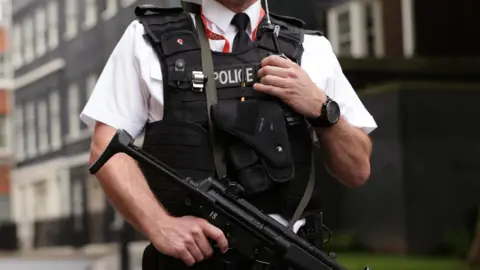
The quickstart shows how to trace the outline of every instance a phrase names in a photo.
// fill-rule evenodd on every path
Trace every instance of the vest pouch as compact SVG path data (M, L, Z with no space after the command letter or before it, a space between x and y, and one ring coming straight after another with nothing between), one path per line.
M200 48L199 42L196 36L192 31L186 30L176 30L178 31L173 31L165 34L161 36L160 40L160 44L162 51L164 57L168 57L174 54L182 53L195 50L199 50Z
M209 134L203 127L197 124L188 122L164 119L147 125L143 144L143 150L177 171L180 175L191 178L195 181L200 181L215 174L215 169L211 150ZM186 191L177 183L167 177L152 166L139 164L145 176L150 187L161 203L172 215L177 216L191 214L191 210L186 204L187 198L191 195Z
M213 105L211 109L212 120L219 129L236 139L244 143L241 148L237 145L233 144L230 149L230 162L237 163L237 177L252 175L258 175L258 168L262 168L265 174L264 182L260 183L261 177L252 180L244 179L238 179L239 183L243 181L256 187L262 187L261 190L270 187L267 180L279 183L283 183L288 181L294 177L294 169L287 129L283 111L279 103L271 101L249 100L242 102L238 100L223 100L217 104ZM256 155L259 161L256 161L248 150L238 150L241 149L251 149Z
M238 141L229 147L226 154L227 163L229 167L229 171L233 171L235 175L233 179L243 187L245 195L250 195L267 190L273 185L272 180L267 175L255 150L243 141L238 140Z

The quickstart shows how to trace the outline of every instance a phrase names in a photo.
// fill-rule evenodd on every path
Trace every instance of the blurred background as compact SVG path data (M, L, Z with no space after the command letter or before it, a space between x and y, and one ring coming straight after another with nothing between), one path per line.
M350 269L360 269L367 264L375 270L409 269L422 270L434 269L455 270L480 268L480 130L477 120L480 115L480 0L269 0L272 12L302 18L311 29L321 30L331 42L347 76L380 127L372 133L374 145L371 180L361 188L347 189L328 177L320 161L317 165L324 191L325 222L335 234L325 249L337 253L338 260ZM0 269L17 269L140 270L141 252L147 243L142 236L127 226L106 199L95 178L87 173L91 131L79 119L79 115L107 59L129 23L135 19L133 11L135 5L168 0L0 0Z

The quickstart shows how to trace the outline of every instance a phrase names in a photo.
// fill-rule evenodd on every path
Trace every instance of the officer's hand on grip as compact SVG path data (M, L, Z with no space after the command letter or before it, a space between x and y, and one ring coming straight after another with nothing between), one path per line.
M305 116L314 118L318 117L321 111L320 109L322 105L327 99L325 94L314 83L306 72L296 63L287 58L276 55L272 55L263 59L258 74L260 81L253 86L256 91L263 92L275 96L279 98L300 114Z
M158 236L151 240L156 249L166 255L180 259L187 265L191 266L209 257L213 254L213 249L208 239L214 240L218 245L222 253L228 251L228 241L222 231L205 220L200 218L189 216L183 217L171 217L166 221L159 225L159 232Z

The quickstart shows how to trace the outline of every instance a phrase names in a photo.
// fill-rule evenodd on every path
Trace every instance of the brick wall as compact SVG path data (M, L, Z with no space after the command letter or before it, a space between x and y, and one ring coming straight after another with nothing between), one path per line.
M4 194L8 194L10 189L9 181L10 179L10 166L8 165L4 165L0 166L0 195Z
M383 16L384 39L385 41L385 55L388 57L403 57L403 44L402 23L402 19L401 0L382 0Z
M0 27L0 52L5 52L7 50L8 42L7 37L8 39L8 32L4 27Z
M10 110L11 110L10 99L10 93L8 90L2 89L0 87L0 115L4 115L9 114Z

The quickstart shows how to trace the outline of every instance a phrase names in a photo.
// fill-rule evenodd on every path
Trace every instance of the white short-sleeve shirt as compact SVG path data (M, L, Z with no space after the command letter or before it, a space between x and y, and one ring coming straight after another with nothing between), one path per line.
M143 37L144 31L142 24L135 20L127 28L108 60L86 105L80 115L81 120L91 127L97 120L118 129L124 129L135 138L140 134L147 122L160 121L163 116L163 82L161 66L155 52ZM329 96L339 104L343 118L353 126L361 128L368 134L377 127L376 122L364 106L344 74L329 41L324 36L305 35L303 44L304 50L301 61L301 67L307 72L314 83ZM235 14L215 0L203 0L203 14L206 19L207 27L215 33L223 36L232 44L237 31L230 23ZM244 12L249 16L252 23L247 29L251 36L253 32L252 26L261 19L261 2L257 1ZM222 51L226 41L220 40L209 40L212 50Z

